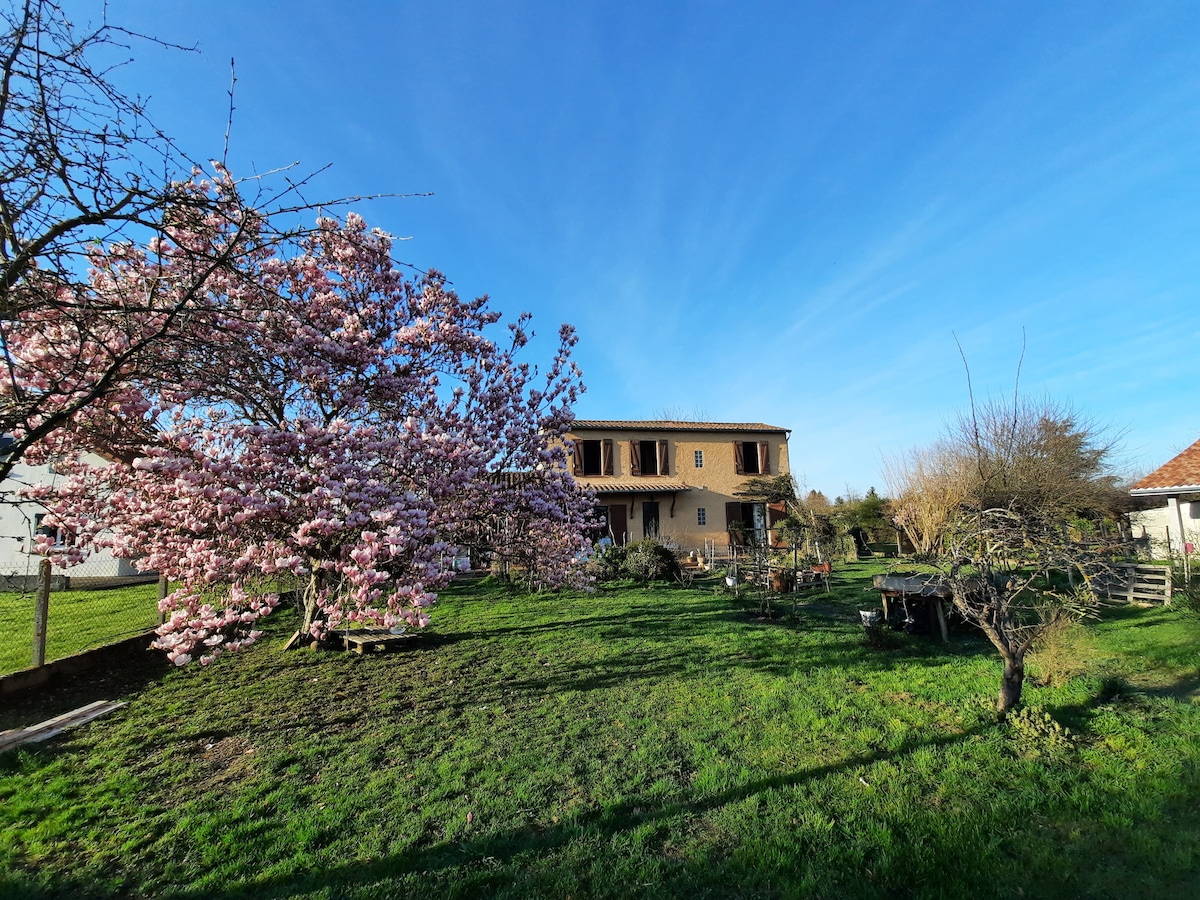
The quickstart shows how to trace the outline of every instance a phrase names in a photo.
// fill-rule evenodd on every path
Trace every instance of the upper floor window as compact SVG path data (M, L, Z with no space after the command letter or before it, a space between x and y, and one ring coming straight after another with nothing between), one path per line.
M661 475L669 475L668 440L631 440L630 445L630 474L634 476Z
M734 441L733 445L735 461L735 469L737 474L756 475L770 475L769 448L767 441Z
M591 476L612 475L614 471L613 453L614 447L613 440L576 440L574 448L573 469L573 474L577 476Z
M694 450L694 468L703 468L704 462L703 450Z

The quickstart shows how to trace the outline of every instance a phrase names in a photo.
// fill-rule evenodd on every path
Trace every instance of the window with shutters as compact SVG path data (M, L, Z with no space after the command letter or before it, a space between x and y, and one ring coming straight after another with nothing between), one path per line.
M765 441L734 441L733 445L736 473L740 475L770 475L769 444Z
M731 501L726 504L726 527L733 542L738 545L765 544L767 536L768 513L766 504L759 502L744 502Z
M579 440L575 441L573 474L577 476L597 476L614 474L614 465L613 460L614 442L610 440Z
M629 442L630 456L630 474L634 476L644 476L669 475L669 446L666 440L633 440Z

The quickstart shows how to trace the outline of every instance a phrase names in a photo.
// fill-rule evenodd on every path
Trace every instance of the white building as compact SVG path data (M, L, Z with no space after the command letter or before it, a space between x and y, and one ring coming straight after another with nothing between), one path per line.
M1136 483L1129 493L1139 497L1162 497L1165 501L1165 506L1131 514L1130 518L1134 537L1148 536L1151 542L1151 553L1157 558L1195 554L1200 547L1200 483L1200 442L1199 440L1158 469Z
M36 578L41 557L32 553L38 530L45 529L44 533L51 533L41 522L47 511L40 503L20 500L19 492L22 487L37 484L53 484L60 477L52 465L31 465L19 460L0 489L0 579L19 584L23 578ZM108 550L92 551L82 563L68 568L55 567L55 575L65 575L75 578L103 578L128 577L140 574L136 565L129 560L114 558ZM108 460L96 454L88 454L84 459L91 465L107 464ZM61 529L55 529L56 542L67 542L71 537Z

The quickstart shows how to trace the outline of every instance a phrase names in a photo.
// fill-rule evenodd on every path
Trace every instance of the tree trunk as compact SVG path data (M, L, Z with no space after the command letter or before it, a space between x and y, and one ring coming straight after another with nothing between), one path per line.
M1020 700L1022 692L1024 674L1023 657L1010 657L1006 656L1002 680L997 702L997 711L999 718L1003 719L1009 710L1013 708Z
M310 629L317 617L318 609L318 599L325 584L327 572L314 565L303 596L304 608L300 631L302 645L311 642Z

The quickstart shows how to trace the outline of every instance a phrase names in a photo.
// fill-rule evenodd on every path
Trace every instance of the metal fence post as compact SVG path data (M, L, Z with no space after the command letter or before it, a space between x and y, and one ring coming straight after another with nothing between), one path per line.
M52 564L49 558L43 558L40 563L39 568L34 621L32 664L35 668L45 664L45 657L48 611Z

